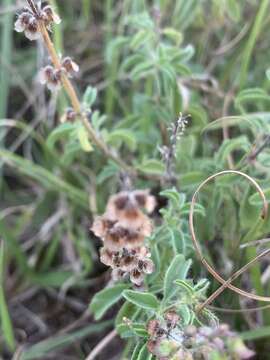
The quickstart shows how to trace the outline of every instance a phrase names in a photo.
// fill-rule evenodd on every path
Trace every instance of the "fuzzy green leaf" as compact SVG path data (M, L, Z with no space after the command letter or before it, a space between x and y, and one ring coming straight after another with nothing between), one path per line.
M125 299L139 307L149 310L157 310L159 303L157 299L154 294L148 293L144 293L136 291L130 290L126 290L122 293L125 298Z
M117 284L117 285L107 288L104 289L97 293L93 298L90 304L90 310L94 315L96 320L99 320L111 306L117 302L122 296L123 291L129 286L126 284Z

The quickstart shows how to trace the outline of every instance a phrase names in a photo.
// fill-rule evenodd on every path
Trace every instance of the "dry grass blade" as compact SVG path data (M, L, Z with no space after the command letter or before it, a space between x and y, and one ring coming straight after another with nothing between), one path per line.
M117 334L116 330L112 330L108 335L103 338L91 352L86 359L87 360L92 360L96 359L96 356L107 346L110 341L112 341Z

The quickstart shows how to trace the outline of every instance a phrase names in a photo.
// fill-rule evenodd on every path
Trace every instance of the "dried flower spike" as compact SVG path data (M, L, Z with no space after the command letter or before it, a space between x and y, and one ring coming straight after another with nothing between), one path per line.
M198 327L191 325L184 327L179 324L180 319L177 313L172 310L164 314L164 318L160 320L153 319L148 322L147 326L147 330L149 337L147 344L149 352L156 356L157 360L191 360L199 359L204 360L209 359L209 354L215 353L218 358L233 360L233 359L244 360L251 359L255 354L253 351L247 348L239 336L230 330L229 326L223 324L217 327L206 326Z
M105 214L96 218L92 227L92 231L103 240L104 246L101 250L100 255L100 259L105 265L110 266L113 270L112 277L115 279L128 276L133 284L139 287L143 285L145 274L151 274L154 270L154 264L150 257L151 255L149 249L144 244L145 237L150 235L152 230L152 225L149 218L140 210L143 208L149 212L153 211L155 204L155 199L148 191L142 190L127 192L122 192L110 197L107 205Z

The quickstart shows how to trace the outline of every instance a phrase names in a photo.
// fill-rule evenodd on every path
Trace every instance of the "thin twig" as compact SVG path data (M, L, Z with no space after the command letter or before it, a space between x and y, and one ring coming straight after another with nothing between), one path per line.
M246 248L247 247L259 245L259 246L270 242L270 238L264 238L266 239L262 239L248 242L249 243L245 243L240 245L240 249Z
M39 12L37 7L34 1L32 0L26 0L29 6L33 13L37 16L39 16Z
M113 330L105 336L96 346L87 357L85 360L92 360L96 359L97 355L114 339L117 334L116 330Z
M214 301L228 286L230 284L237 278L246 271L256 262L262 258L270 253L270 249L267 249L256 257L246 264L240 269L233 274L212 294L208 298L208 299L198 306L197 311L199 312L205 307ZM270 301L270 298L267 300L265 301Z
M270 135L267 135L264 140L262 144L256 149L256 148L247 156L247 160L250 161L254 161L263 150L270 145Z
M217 56L221 56L223 55L234 48L242 39L247 33L249 29L249 24L245 24L241 30L237 35L237 36L230 41L226 44L219 48L213 52L213 55Z

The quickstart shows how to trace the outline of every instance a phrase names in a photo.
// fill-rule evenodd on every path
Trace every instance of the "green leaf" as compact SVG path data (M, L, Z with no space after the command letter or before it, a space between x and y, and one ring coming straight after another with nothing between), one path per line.
M193 186L193 187L199 184L204 180L205 180L207 176L205 173L198 171L191 171L193 172L188 172L185 174L181 176L179 181L182 187L189 187Z
M190 44L188 45L184 48L182 48L180 52L180 56L179 60L182 62L188 62L193 56L195 52L194 47Z
M135 50L144 45L152 38L152 33L147 30L141 29L143 30L138 31L133 37L130 43L130 47L134 50Z
M269 132L269 128L270 114L269 112L254 112L250 113L240 116L232 116L222 117L212 122L205 127L202 132L206 131L210 131L214 130L221 129L225 126L229 127L236 126L241 127L241 131L245 128L250 128L257 137L259 131L262 132Z
M35 284L45 287L60 287L72 276L72 272L71 271L57 270L55 271L51 271L43 273L33 273L29 275L30 280Z
M71 123L67 122L59 125L51 132L46 141L47 146L51 149L53 149L54 146L57 141L65 138L71 134L71 132L75 130L77 126L77 124L75 123Z
M153 61L148 60L150 61L145 61L136 65L132 70L130 74L130 78L134 81L136 81L144 77L148 74L152 72L154 67Z
M257 192L249 197L249 201L251 205L258 206L262 206L262 200L259 194ZM270 188L266 188L268 189L263 189L264 194L269 204L270 200Z
M144 292L144 293L137 291L130 290L126 290L122 293L125 298L125 299L139 307L149 310L157 310L159 303L157 299L154 294Z
M259 206L255 206L251 204L249 200L251 195L250 187L248 186L244 194L240 203L240 211L239 215L241 227L243 230L249 229L254 220L258 218L261 210Z
M84 152L89 152L93 151L93 148L89 140L88 135L85 128L83 126L79 126L77 130L77 133L78 137L82 150L86 151Z
M144 58L142 54L135 53L134 55L128 56L125 59L122 63L120 67L120 73L123 72L127 72L135 66L135 65L140 63L144 61Z
M135 336L133 335L139 336L137 337L147 338L148 336L148 334L145 328L145 324L132 322L132 324L128 325L125 323L118 324L116 327L116 329L119 335L123 338L130 338Z
M88 86L83 96L83 107L86 109L90 109L94 103L97 97L97 89L92 87L93 86Z
M192 74L192 73L190 69L185 65L181 63L177 63L173 65L175 70L178 75L187 76L193 75Z
M96 320L99 320L111 306L120 300L121 297L124 290L127 289L128 285L126 284L117 284L117 285L107 288L104 289L97 293L93 298L90 304L90 310L94 315Z
M145 346L144 344L139 352L136 360L148 360L148 357L149 353L147 348L147 344L145 344Z
M122 323L124 318L128 318L129 320L133 320L135 317L138 311L138 309L134 304L127 301L122 305L116 317L115 324L115 326L119 335L123 338L130 337L134 336L134 334L126 323Z
M13 60L13 50L12 52L13 44L13 16L12 12L6 11L1 16L0 49L0 53L4 54L5 60L5 64L12 64ZM9 103L8 102L9 94L9 90L11 86L13 79L6 67L1 60L0 73L0 86L1 90L0 103L0 119L6 117ZM6 9L14 3L10 0L4 0L0 2ZM3 135L1 131L0 135Z
M100 173L98 174L97 179L97 184L101 184L105 181L117 174L119 170L118 166L114 165L116 164L112 162L109 162L107 166L106 164L102 169Z
M133 351L132 355L131 360L138 360L138 356L140 352L144 345L140 342L138 342Z
M229 16L233 21L238 22L240 19L241 15L241 11L240 4L236 1L238 0L227 0L226 4L227 6L227 11Z
M251 89L246 89L241 91L237 96L235 99L235 104L236 106L241 108L242 103L247 102L251 102L253 103L257 101L262 100L270 101L270 97L266 92L266 91L260 88L249 88Z
M163 34L171 40L178 46L180 45L183 40L183 34L175 29L173 28L166 28L162 30Z
M270 326L265 326L267 327L259 327L259 328L240 333L241 338L246 341L252 341L257 339L266 338L264 337L269 338L270 336Z
M105 58L107 63L111 64L119 52L120 50L129 40L127 37L122 36L118 36L114 38L116 39L111 40L106 48Z
M224 140L221 146L215 156L215 159L217 166L222 167L222 165L227 163L227 159L230 154L234 151L238 151L241 150L245 152L247 152L248 151L250 147L250 143L247 137L245 136L240 136L233 139L230 139Z
M165 171L165 167L164 165L161 161L154 159L146 159L141 165L137 166L138 169L145 173L161 175L162 173L163 175Z
M15 350L15 340L12 323L11 320L9 313L8 307L6 301L4 289L4 277L5 279L4 271L5 267L4 262L4 243L2 240L0 243L0 320L2 332L3 335L7 345L10 350L13 351Z
M146 332L145 324L139 323L132 323L132 328L136 335L140 337L147 337L149 336L147 330Z
M133 132L127 129L118 129L109 133L106 139L108 143L109 143L115 146L121 146L122 144L126 144L128 148L132 151L134 151L135 150L137 146L137 142Z
M179 310L179 313L183 322L184 325L187 325L191 323L192 315L190 310L188 306L188 305L183 304L183 306L182 304Z
M167 189L161 192L160 193L161 196L164 196L168 198L172 202L173 206L177 208L181 208L184 204L186 199L186 195L183 193L178 192L175 188L171 188L173 189Z
M102 116L98 110L96 110L92 113L91 118L91 122L93 127L96 132L99 132L102 126L105 122L107 118L107 116L103 114Z
M195 292L194 290L186 281L182 280L177 280L176 279L175 284L178 286L182 289L191 297L193 296Z
M168 230L169 230L173 247L175 254L185 254L186 248L184 233L181 230L169 228Z
M192 262L193 261L189 260L186 261L184 256L181 254L175 256L166 272L164 282L164 299L169 299L175 292L175 280L185 280L186 277Z

